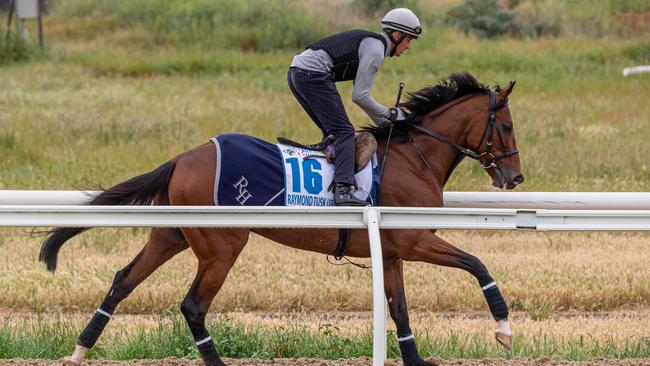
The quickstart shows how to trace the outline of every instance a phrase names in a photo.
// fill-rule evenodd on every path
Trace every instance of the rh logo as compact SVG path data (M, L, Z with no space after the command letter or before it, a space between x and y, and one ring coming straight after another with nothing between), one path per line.
M246 201L252 197L252 195L246 188L248 185L248 181L243 175L238 182L233 185L236 189L238 189L239 194L235 198L236 201L240 203L240 205L244 205Z

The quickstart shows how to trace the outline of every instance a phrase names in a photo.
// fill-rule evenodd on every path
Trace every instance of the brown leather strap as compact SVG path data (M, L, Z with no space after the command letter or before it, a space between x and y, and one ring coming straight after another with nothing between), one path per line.
M336 260L340 260L344 257L348 247L349 241L351 234L351 229L339 229L339 238L338 243L333 255Z

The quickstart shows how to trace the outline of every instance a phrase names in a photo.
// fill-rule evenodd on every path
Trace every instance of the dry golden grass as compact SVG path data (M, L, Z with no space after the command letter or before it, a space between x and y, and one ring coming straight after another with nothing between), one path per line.
M650 238L647 234L499 232L481 232L447 231L442 236L483 260L514 310L525 310L543 317L552 311L576 310L599 311L617 309L634 309L650 306L650 275L648 247ZM140 229L99 229L82 235L69 243L61 250L58 272L51 276L37 260L40 241L29 237L23 231L15 230L3 233L0 242L0 286L3 290L0 308L24 311L92 310L98 305L108 289L115 273L129 262L141 248L146 238L145 231ZM212 312L237 311L363 311L371 309L371 279L369 271L350 266L334 266L327 263L325 256L279 246L257 236L253 236L213 304ZM476 280L464 271L411 262L405 264L405 279L409 306L412 310L429 312L460 311L488 311ZM120 306L119 313L161 313L168 308L176 312L194 276L196 260L189 250L172 260L143 283Z

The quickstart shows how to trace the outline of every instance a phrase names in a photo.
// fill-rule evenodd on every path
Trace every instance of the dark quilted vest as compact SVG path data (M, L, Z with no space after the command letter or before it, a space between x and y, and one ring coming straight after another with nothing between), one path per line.
M387 44L385 39L380 34L363 30L353 29L330 36L315 42L308 45L307 48L315 50L325 50L332 60L333 64L333 69L332 69L334 81L342 81L353 80L356 76L359 63L358 53L359 45L364 38L371 37L381 40L384 45L384 51L386 50Z

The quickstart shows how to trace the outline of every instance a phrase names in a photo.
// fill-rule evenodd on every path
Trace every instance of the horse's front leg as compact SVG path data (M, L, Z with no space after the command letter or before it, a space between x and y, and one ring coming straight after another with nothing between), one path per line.
M409 319L404 289L403 276L403 270L402 261L396 257L384 260L384 276L385 292L391 317L396 324L398 341L401 354L405 366L436 366L437 364L422 360L418 352L414 337L409 325Z
M495 338L501 345L508 349L512 348L512 333L509 326L508 317L508 307L495 281L489 273L485 265L476 257L459 249L436 235L434 231L423 231L407 233L410 237L400 239L405 243L398 255L405 260L420 261L445 266L463 269L473 275L477 280L484 295L490 311L496 322L498 327L495 332Z

